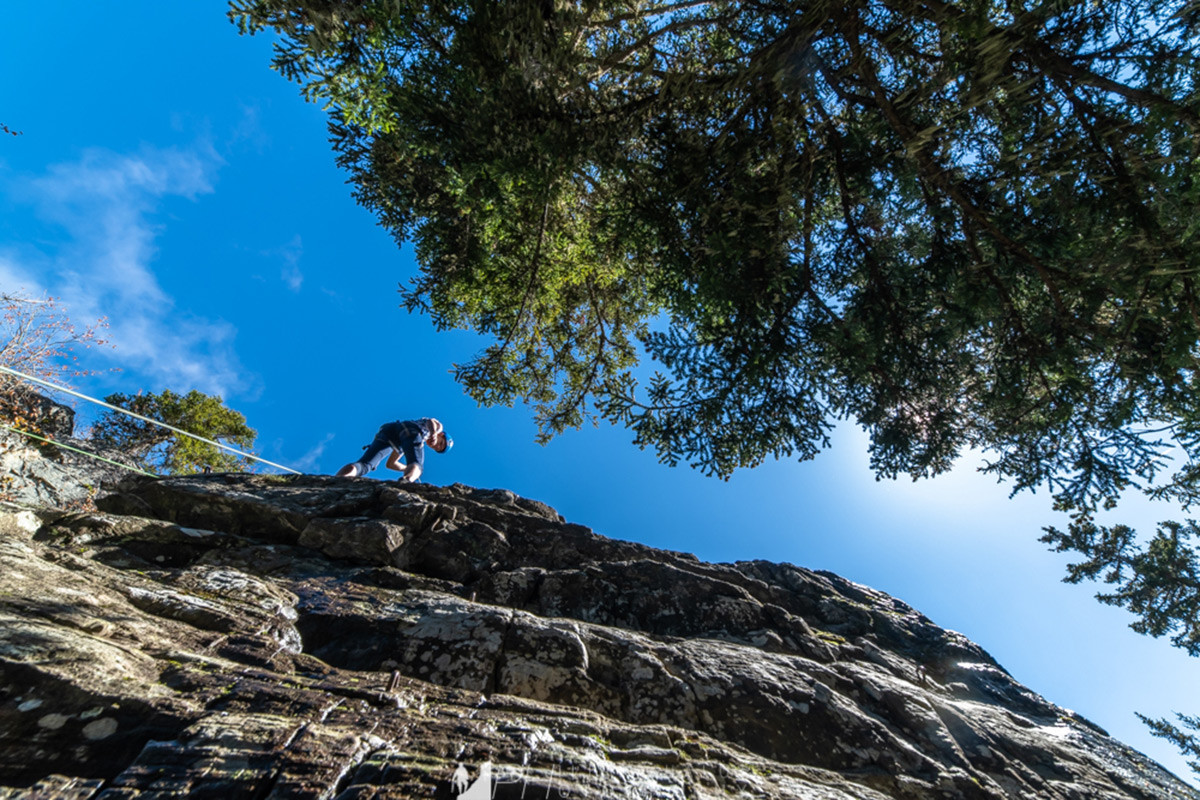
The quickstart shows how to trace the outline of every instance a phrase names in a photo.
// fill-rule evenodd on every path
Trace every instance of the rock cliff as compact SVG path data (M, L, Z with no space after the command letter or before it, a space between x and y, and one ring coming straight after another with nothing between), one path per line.
M606 538L560 518L550 507L506 492L311 476L212 475L170 479L129 478L88 513L6 506L0 517L0 780L0 797L104 798L194 797L483 798L1196 798L1200 796L1149 760L1016 682L982 649L888 596L830 574L774 563L705 564L691 556Z
M49 437L59 445L39 441L9 430L6 411L0 411L0 452L0 498L25 505L50 508L81 508L89 506L104 483L116 483L126 472L122 465L132 466L132 462L120 451L100 450L92 442L73 439L75 414L73 409L44 397L35 395L25 400L27 413L36 419L43 438ZM79 449L98 454L107 460L101 461L79 453Z

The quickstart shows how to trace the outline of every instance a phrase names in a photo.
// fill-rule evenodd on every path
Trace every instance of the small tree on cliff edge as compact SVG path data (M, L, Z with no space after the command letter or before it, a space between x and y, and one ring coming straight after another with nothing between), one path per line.
M1130 487L1146 487L1186 506L1200 501L1200 246L1199 6L1186 0L1061 0L1057 2L770 0L544 2L234 0L231 15L244 31L277 31L275 66L311 99L330 105L332 143L362 202L398 240L413 238L422 273L402 292L407 307L427 311L438 328L473 328L494 341L456 376L481 403L533 403L543 438L598 415L631 427L637 444L721 477L771 456L813 457L837 419L854 419L870 433L872 467L883 477L942 473L968 447L989 453L988 470L1021 489L1047 485L1076 524L1048 540L1122 575L1129 547L1107 547L1091 516ZM1153 573L1111 596L1140 615L1163 611L1191 642L1200 620L1158 589L1196 598L1196 578ZM1184 529L1167 534L1144 564L1187 563ZM632 373L640 347L664 369L640 391ZM1185 453L1183 469L1161 481L1171 444ZM1145 632L1162 632L1161 620L1145 618Z
M92 438L98 445L121 449L145 469L167 474L192 474L209 467L217 471L231 471L249 468L250 460L208 444L115 411L108 411L92 428ZM257 431L248 427L242 414L226 407L221 398L193 390L183 395L166 390L158 394L112 395L105 398L106 402L208 439L248 451L254 444Z
M78 347L88 348L105 344L97 333L107 326L103 317L90 327L77 329L54 297L31 297L19 294L0 293L0 364L33 377L62 385L69 384L71 379L89 372L79 366L74 350ZM40 430L41 391L38 387L6 373L0 373L0 419L19 428Z

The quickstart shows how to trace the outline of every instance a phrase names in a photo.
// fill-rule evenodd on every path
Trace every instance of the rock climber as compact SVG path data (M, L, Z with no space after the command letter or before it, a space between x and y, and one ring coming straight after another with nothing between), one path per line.
M422 474L424 458L424 445L427 444L440 454L453 447L453 440L447 435L441 422L433 418L422 418L417 420L388 422L381 427L370 444L364 447L364 452L360 459L344 466L335 475L339 477L352 477L365 475L375 469L383 459L386 451L391 450L385 466L389 469L403 472L400 482L417 482ZM400 464L401 453L405 462Z

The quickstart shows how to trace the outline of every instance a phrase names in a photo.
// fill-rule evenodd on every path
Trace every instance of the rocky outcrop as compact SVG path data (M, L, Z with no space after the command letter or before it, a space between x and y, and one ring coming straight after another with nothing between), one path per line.
M73 437L75 424L75 410L69 406L55 401L43 395L27 391L18 391L17 396L22 407L22 413L40 430L47 435L58 438Z
M98 448L92 442L73 439L70 434L72 422L64 415L72 409L54 403L53 406L63 410L55 417L64 427L41 431L42 438L53 438L54 443L42 441L0 427L0 499L37 507L66 509L90 507L94 499L102 493L104 484L114 484L127 474L132 464L121 452ZM103 460L99 460L83 453L99 455Z
M139 798L155 796L403 798L414 797L746 798L1195 798L1200 796L1152 762L1016 682L980 648L893 598L827 573L760 561L719 565L602 536L561 519L551 508L506 492L306 476L215 475L168 479L129 479L93 513L8 509L0 533L0 754L0 796Z
M70 437L74 435L75 421L75 410L31 389L29 385L0 371L0 420L5 424L14 424L21 428L30 428L52 438Z

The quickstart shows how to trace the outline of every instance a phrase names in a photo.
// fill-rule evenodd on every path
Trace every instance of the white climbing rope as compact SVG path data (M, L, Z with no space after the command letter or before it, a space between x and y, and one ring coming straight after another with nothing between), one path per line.
M257 461L293 474L303 474L298 471L237 449L228 445L202 437L181 429L105 402L70 389L18 371L0 364L0 371L46 388L61 392L160 427L250 459Z
M70 451L116 466L129 471L152 477L159 477L154 473L150 472L80 449L49 438L40 436L31 432L7 425L0 425L0 427L11 432Z

